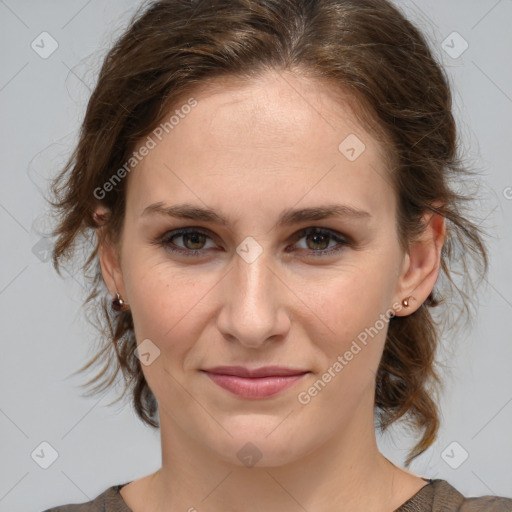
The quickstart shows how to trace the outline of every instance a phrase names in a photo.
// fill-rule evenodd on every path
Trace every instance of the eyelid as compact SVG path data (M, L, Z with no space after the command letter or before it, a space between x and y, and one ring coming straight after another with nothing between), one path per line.
M311 233L315 233L328 235L333 239L341 243L342 242L349 243L350 239L349 237L340 233L335 230L328 228L314 226L310 226L297 231L292 237L293 240L297 240Z
M167 247L171 250L174 249L166 246L172 238L179 237L187 234L191 234L197 233L203 235L209 239L215 242L216 237L213 233L208 230L204 228L194 227L185 227L172 230L165 232L162 236L157 239L157 244L159 243ZM197 253L207 250L205 249L200 249L196 250L190 249L184 249L180 247L175 252L192 253Z
M292 239L295 244L301 239L310 234L319 234L328 236L333 241L337 242L336 246L329 249L316 250L301 249L307 252L308 256L317 257L327 257L338 253L347 247L353 245L350 237L344 235L332 229L315 226L310 226L300 230L293 235Z
M337 242L338 246L334 248L318 250L313 250L301 249L310 255L315 257L328 256L339 252L347 246L353 246L353 241L350 237L332 229L318 226L311 226L298 230L290 238L294 245L302 238L309 234L322 234L330 237L333 241ZM155 241L156 245L160 245L171 252L189 256L203 255L208 249L184 249L180 247L175 248L168 245L172 238L179 237L191 233L199 233L214 241L216 235L206 228L191 226L190 227L180 228L166 232Z

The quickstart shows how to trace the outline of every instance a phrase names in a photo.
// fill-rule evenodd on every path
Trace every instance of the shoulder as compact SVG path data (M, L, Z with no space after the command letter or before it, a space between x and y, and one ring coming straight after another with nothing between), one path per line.
M396 512L512 512L512 498L494 496L466 497L444 479L431 479L429 484L424 487L414 496L402 505ZM82 503L63 505L48 509L42 512L131 512L118 491L127 483L111 486L91 501Z
M62 505L48 509L42 512L132 512L125 503L119 492L120 488L127 484L125 483L112 486L107 489L92 500L87 502Z
M441 479L430 480L430 484L421 489L415 497L404 504L403 509L400 507L400 512L415 512L420 510L426 512L512 512L512 498L486 495L478 497L471 497L465 496L445 480Z

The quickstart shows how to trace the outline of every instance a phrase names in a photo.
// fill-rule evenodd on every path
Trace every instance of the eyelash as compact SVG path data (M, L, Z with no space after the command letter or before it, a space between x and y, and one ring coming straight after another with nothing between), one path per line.
M307 235L314 234L318 234L330 237L334 241L338 242L339 246L335 248L318 250L319 251L309 251L310 256L317 257L329 256L339 252L346 246L350 246L353 244L345 237L343 237L335 231L329 229L313 227L309 227L302 230L294 235L295 244L302 238ZM160 245L171 252L180 254L189 257L198 257L204 254L205 249L192 250L173 247L169 244L172 239L178 237L188 234L200 234L205 236L210 239L212 238L205 232L196 228L184 228L168 232L156 240L156 244Z

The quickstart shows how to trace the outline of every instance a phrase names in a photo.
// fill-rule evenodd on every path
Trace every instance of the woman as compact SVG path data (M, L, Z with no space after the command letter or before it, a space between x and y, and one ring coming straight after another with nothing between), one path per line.
M449 188L450 179L468 174L458 159L450 92L445 75L432 56L422 35L386 0L234 0L200 2L156 1L138 14L106 58L89 103L76 153L54 183L55 205L60 215L53 261L57 271L79 237L94 230L98 240L84 267L96 269L88 302L108 292L112 305L102 302L107 331L104 348L85 368L99 361L123 373L139 418L161 431L162 467L148 476L111 487L87 504L58 507L51 511L218 511L223 510L392 511L511 510L512 499L495 497L466 498L445 480L422 478L391 463L376 448L374 414L381 429L404 417L423 434L406 461L406 466L432 444L440 427L435 395L440 382L433 363L440 332L430 309L446 303L457 244L466 252L456 258L480 264L482 278L487 269L487 255L480 230L462 212L463 197ZM96 378L99 390L111 386L104 369ZM442 274L446 279L443 295L433 288Z

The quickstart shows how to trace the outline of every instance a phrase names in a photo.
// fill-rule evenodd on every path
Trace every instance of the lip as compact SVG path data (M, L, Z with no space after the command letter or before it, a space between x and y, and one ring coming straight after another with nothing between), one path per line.
M308 373L309 371L301 369L296 369L277 366L271 366L254 369L250 369L238 366L223 366L202 370L212 381L220 387L240 397L250 399L260 399L276 395L288 389Z

